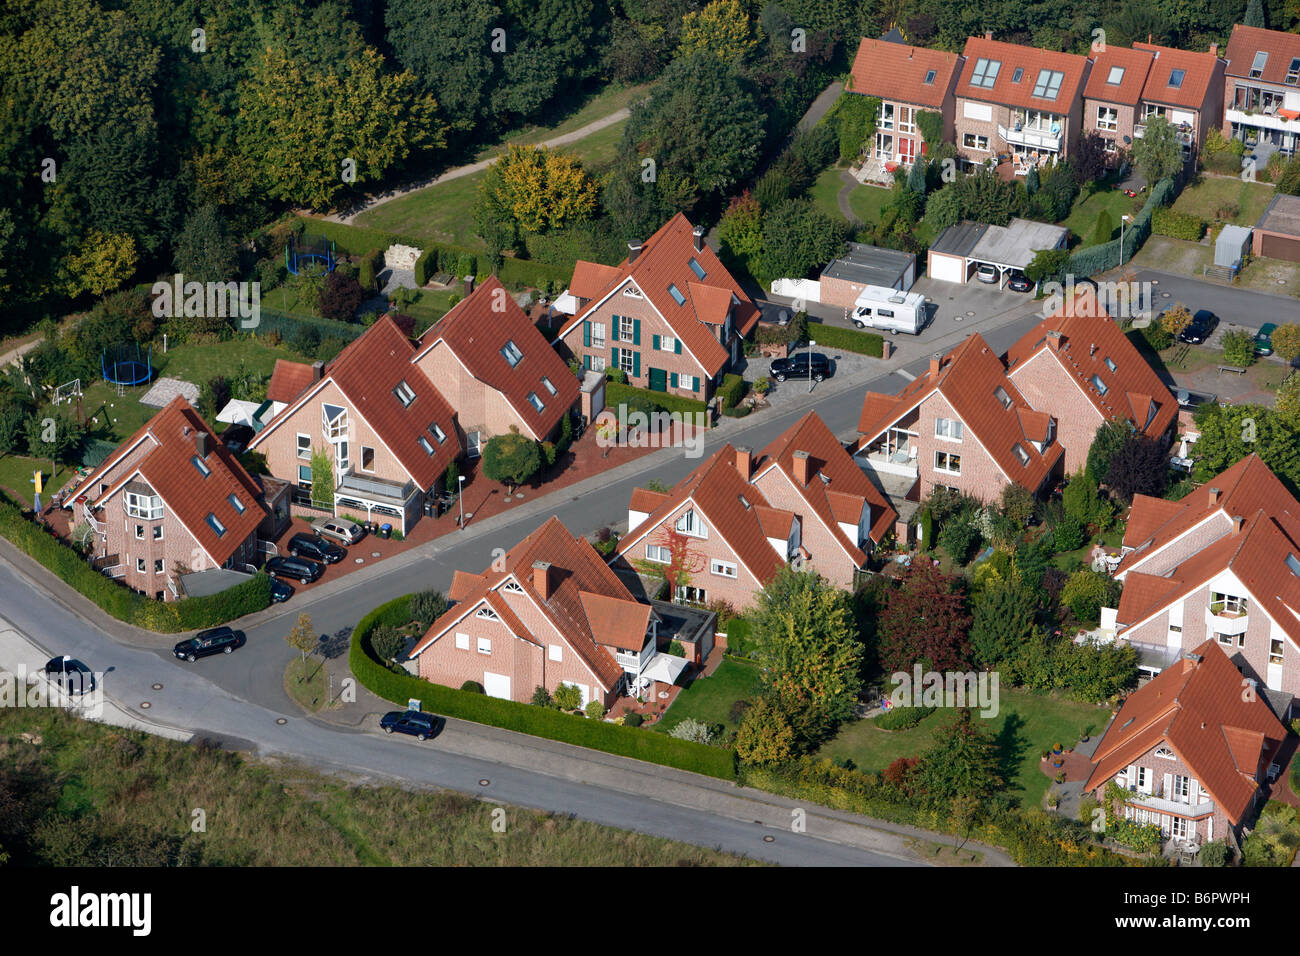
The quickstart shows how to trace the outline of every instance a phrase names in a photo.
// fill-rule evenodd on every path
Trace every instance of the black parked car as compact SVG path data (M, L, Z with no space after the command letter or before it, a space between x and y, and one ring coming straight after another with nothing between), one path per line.
M279 556L275 556L268 560L265 567L267 573L277 577L295 579L304 584L312 583L322 575L324 570L323 565L303 558Z
M328 542L314 535L306 533L298 533L293 536L288 543L289 554L294 557L304 557L330 564L338 563L346 557L346 551L342 547Z
M434 736L438 725L438 718L434 715L409 710L388 712L381 719L380 726L388 735L397 732L412 735L423 741Z
M810 378L818 382L833 375L833 370L829 358L823 353L800 352L786 359L773 359L770 367L773 378L780 383L788 379Z
M79 660L65 656L52 658L42 669L48 680L58 684L67 694L80 695L94 691L97 686L95 678L89 667Z
M1011 273L1007 281L1007 288L1019 292L1031 292L1034 288L1034 284L1021 272L1016 271Z
M293 587L273 576L270 581L270 595L272 603L281 603L288 600L295 592Z
M1192 320L1188 325L1178 336L1179 341L1191 344L1199 344L1205 342L1213 332L1219 323L1218 317L1212 312L1208 310L1199 310L1193 316Z
M192 663L200 658L220 653L229 654L244 643L245 637L244 632L232 629L226 625L198 632L194 637L176 644L174 648L174 656Z

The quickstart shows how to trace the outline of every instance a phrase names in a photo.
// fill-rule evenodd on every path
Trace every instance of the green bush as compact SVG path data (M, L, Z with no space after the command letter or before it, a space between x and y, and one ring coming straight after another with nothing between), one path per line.
M625 715L624 720L624 726L634 728L640 727L643 723L644 719L641 714L633 712Z
M1223 333L1222 342L1224 359L1227 364L1240 367L1247 367L1254 363L1256 357L1252 333L1244 329L1233 329Z
M382 604L364 617L353 631L349 662L354 676L367 688L385 700L401 703L416 697L428 711L641 760L729 780L735 776L733 755L729 752L656 734L640 734L627 727L594 720L575 720L570 714L441 686L404 673L394 673L376 660L370 647L370 634L380 625L403 626L410 621L410 595Z
M223 624L264 609L271 604L270 577L264 573L260 572L247 581L210 596L184 598L170 605L177 612L178 630L194 630Z
M722 382L717 391L723 409L735 407L745 396L748 387L742 376L732 373L724 374Z
M1203 867L1222 867L1226 865L1229 857L1229 851L1227 845L1222 841L1215 841L1204 843L1198 852L1198 860Z
M822 324L815 324L808 327L808 336L817 342L817 348L838 349L877 358L882 357L884 338L877 334Z
M1153 211L1151 221L1151 233L1189 241L1199 241L1205 233L1205 223L1197 217L1185 213L1177 212L1171 208L1161 207Z
M929 508L925 508L920 515L919 526L922 550L929 551L932 547L934 543L934 527L933 514Z
M727 653L739 657L750 657L753 650L751 646L751 626L748 620L740 617L735 617L727 624L726 629Z
M483 685L477 681L467 680L461 686L460 690L466 692L476 694L484 694L485 692Z
M670 412L677 412L684 415L704 414L707 409L706 403L700 400L663 392L659 392L610 381L606 386L606 407L616 409L619 404L628 404L630 408L638 402L646 402Z
M377 288L377 274L379 270L376 265L376 261L382 254L378 249L372 249L361 256L358 271L358 282L367 293L374 293Z
M880 729L891 731L905 730L914 727L935 711L935 707L904 707L894 707L873 719L873 723Z
M274 332L307 358L314 356L323 338L332 337L349 342L360 336L366 330L361 325L322 318L291 315L268 308L262 305L259 325L252 331L255 336L264 337ZM299 345L305 334L314 337L314 343Z
M1172 202L1176 195L1177 187L1173 179L1165 179L1158 182L1152 189L1144 206L1123 229L1123 262L1129 262L1150 234L1153 211ZM1121 260L1121 240L1117 238L1107 243L1080 248L1070 256L1066 271L1077 276L1089 276L1118 267Z
M417 259L414 268L414 280L417 287L423 288L431 277L431 265L436 267L437 261L437 249L425 249Z
M752 406L744 406L742 407L725 407L721 410L723 415L730 418L744 418L752 412Z

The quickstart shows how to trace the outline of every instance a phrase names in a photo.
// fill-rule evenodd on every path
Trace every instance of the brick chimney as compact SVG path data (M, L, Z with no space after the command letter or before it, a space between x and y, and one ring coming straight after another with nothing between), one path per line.
M941 353L934 353L931 357L929 369L929 373L932 378L938 375L941 367L942 357Z
M639 238L628 241L628 261L629 265L635 262L642 250L642 242Z
M472 275L463 276L463 296L467 298L469 296L473 293L475 286L475 277Z
M552 565L548 562L538 561L532 565L533 579L533 588L543 602L550 601L552 583L550 570Z
M1219 45L1216 41L1216 43L1211 43L1209 49L1210 56L1217 57L1219 50Z
M312 363L312 382L315 383L319 382L323 376L324 361L317 361Z
M1048 346L1054 351L1060 352L1062 336L1060 330L1052 330L1047 332L1046 339Z
M736 449L736 464L737 470L744 481L749 482L752 474L753 460L753 456L752 449L747 446L738 446Z
M802 450L796 450L793 454L793 472L796 483L801 487L807 486L812 476L812 468L809 453Z
M1245 518L1241 515L1234 515L1232 518L1232 534L1235 535L1240 533L1244 525Z
M1217 505L1220 497L1221 491L1216 487L1211 487L1208 489L1209 503L1211 507L1212 507Z
M993 32L990 30L985 32L984 37L986 40L993 41Z
M704 244L704 228L697 224L693 229L693 244L696 252L702 252Z
M207 432L203 430L198 430L195 437L195 446L197 455L205 460L209 453L209 436Z

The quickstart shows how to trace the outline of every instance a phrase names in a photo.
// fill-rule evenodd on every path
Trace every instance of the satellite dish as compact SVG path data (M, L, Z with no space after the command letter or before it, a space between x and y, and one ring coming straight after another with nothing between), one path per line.
M782 309L778 314L778 324L782 326L786 325L789 322L791 315L788 310Z
M1176 397L1179 404L1187 404L1190 397L1189 391L1184 388L1177 389Z

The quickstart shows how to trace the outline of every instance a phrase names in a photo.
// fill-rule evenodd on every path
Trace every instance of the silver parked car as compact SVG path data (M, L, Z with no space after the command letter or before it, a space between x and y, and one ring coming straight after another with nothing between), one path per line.
M324 538L335 540L345 545L352 545L364 537L365 532L363 528L354 522L346 519L334 518L323 518L313 522L311 527L316 534Z

